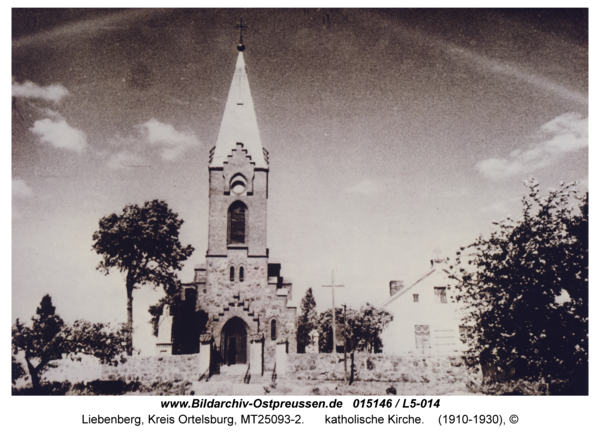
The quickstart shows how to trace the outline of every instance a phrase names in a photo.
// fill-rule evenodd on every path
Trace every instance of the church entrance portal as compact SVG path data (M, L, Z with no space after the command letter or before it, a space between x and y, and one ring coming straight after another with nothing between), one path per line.
M238 317L234 317L225 324L222 330L222 351L223 360L226 365L242 364L246 364L247 360L247 334L246 325L244 321Z

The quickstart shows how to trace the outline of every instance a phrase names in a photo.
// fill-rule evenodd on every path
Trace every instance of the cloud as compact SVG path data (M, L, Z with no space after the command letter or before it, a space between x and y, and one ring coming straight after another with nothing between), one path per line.
M378 186L374 181L370 180L364 180L346 190L349 192L367 195L376 193L380 190Z
M62 148L70 151L81 152L87 147L87 140L86 135L82 131L72 127L64 120L55 121L48 118L36 121L30 131L39 136L42 142L46 142L57 148Z
M125 168L129 167L140 166L148 166L147 161L142 157L129 151L125 150L117 153L113 155L109 158L108 165L111 169Z
M568 113L559 116L545 124L538 130L537 140L525 149L517 149L511 152L507 158L495 158L487 159L477 163L476 168L483 176L493 180L498 180L533 171L553 164L559 161L565 154L588 147L588 119L579 114L573 113Z
M177 131L172 125L163 123L152 118L141 126L145 138L151 145L155 145L162 148L161 156L166 160L171 161L175 160L181 156L188 148L200 145L200 140L192 133Z
M17 83L13 83L12 88L12 95L15 97L19 97L39 99L50 101L57 103L65 96L69 95L69 91L63 86L59 84L50 85L45 87L41 86L29 81L27 81L22 84Z
M33 196L33 192L31 188L27 184L24 180L18 178L12 179L12 194L14 198L27 198Z
M57 111L53 110L49 108L45 108L41 110L46 116L52 118L56 120L64 120L64 117Z

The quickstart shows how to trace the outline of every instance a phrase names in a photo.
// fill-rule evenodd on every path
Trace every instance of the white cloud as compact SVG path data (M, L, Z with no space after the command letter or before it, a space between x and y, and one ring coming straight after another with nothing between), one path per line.
M12 193L14 198L18 197L22 198L33 197L33 192L31 188L30 188L24 180L17 178L12 180Z
M57 111L53 110L49 108L45 108L41 110L43 111L43 113L48 117L52 118L56 120L64 120L64 117Z
M160 146L162 149L161 156L166 160L172 161L178 159L188 148L202 144L200 141L193 133L185 132L178 132L172 125L163 123L154 119L152 119L142 125L141 127L147 141L152 145Z
M49 143L55 147L77 152L82 152L87 146L87 140L86 135L82 131L72 127L64 120L54 121L48 118L35 121L34 126L29 130L39 136L41 141Z
M377 193L380 190L378 186L374 181L370 180L364 180L346 190L349 192L354 193L365 194L365 195Z
M507 158L491 158L477 163L476 168L482 175L493 180L497 180L525 173L551 165L559 161L561 157L570 152L588 147L588 119L579 114L573 113L568 113L559 116L545 124L539 129L538 140L525 149L517 149L511 152Z
M69 95L69 91L63 86L59 84L57 85L41 86L29 81L27 81L22 84L17 83L13 83L12 88L12 95L15 97L19 97L41 99L50 101L57 103L65 96Z
M142 157L127 150L123 150L115 154L110 157L108 162L108 166L113 169L130 167L135 166L142 166L147 165L146 160Z

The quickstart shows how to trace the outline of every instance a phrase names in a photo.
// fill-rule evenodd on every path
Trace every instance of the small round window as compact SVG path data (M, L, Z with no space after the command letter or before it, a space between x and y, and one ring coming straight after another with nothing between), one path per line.
M234 194L241 194L245 192L246 188L245 184L240 180L233 181L231 189Z
M238 195L242 194L247 191L246 190L246 180L241 174L237 174L231 179L230 183L230 189L234 194Z

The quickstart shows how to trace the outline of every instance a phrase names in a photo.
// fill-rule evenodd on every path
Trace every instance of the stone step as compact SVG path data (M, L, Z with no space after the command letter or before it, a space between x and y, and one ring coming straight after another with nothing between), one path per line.
M271 378L266 376L250 375L250 378L248 382L245 382L245 376L241 376L221 375L215 374L210 377L208 381L210 383L237 384L252 384L269 386L272 382Z
M233 382L212 382L212 378L210 382L194 382L191 388L194 391L199 395L212 395L217 394L217 395L240 396L260 396L265 395L270 388L267 386L259 384L248 384Z
M239 375L244 376L248 370L248 365L246 364L236 364L232 365L222 365L220 368L220 374L223 375Z

